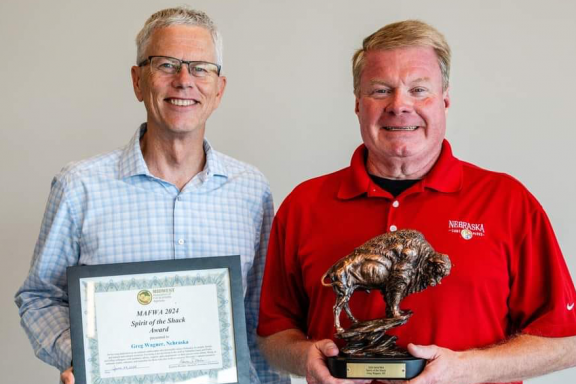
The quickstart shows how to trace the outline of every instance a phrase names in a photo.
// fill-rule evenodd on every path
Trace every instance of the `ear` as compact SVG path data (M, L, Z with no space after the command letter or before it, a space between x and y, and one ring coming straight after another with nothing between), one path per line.
M137 66L133 66L131 69L131 75L133 86L134 92L138 100L138 101L142 102L143 100L143 93L140 85L141 75L141 68Z
M227 79L225 76L219 76L218 79L218 83L217 85L218 89L216 97L216 107L219 105L224 93L225 89L226 89Z
M359 112L359 101L360 101L358 96L356 96L355 99L355 112L358 116Z
M449 86L443 93L443 97L445 109L446 114L451 104L450 96L449 92L450 90Z
M217 96L221 99L224 93L226 86L227 82L227 78L225 76L221 76L219 77L218 88L218 94Z

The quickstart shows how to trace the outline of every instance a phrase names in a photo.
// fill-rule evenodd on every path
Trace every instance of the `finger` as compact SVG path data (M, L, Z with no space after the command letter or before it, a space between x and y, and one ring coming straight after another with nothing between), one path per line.
M416 357L425 359L430 360L436 358L438 353L438 347L434 345L427 346L417 345L410 343L407 348L410 354Z
M330 340L324 340L322 341L317 343L317 346L320 351L324 356L328 357L337 356L339 352L338 348L334 342Z
M72 367L62 372L61 376L61 380L63 384L73 384L75 383L75 379L73 373L73 369Z
M371 380L359 379L360 380L344 379L339 379L332 376L329 371L325 361L326 357L338 356L339 350L335 343L331 340L326 339L326 340L319 341L313 344L313 349L310 353L308 359L308 369L307 378L309 383L336 384L367 384L371 383Z
M308 383L317 383L321 384L325 383L328 384L335 380L330 374L326 365L325 360L326 353L331 353L332 347L327 339L322 341L314 342L309 350L307 360L307 379Z

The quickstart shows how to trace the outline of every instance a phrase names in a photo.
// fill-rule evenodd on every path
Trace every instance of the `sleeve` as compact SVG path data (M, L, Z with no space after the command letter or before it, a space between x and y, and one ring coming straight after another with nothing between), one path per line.
M253 265L247 276L247 289L245 298L246 320L246 325L248 337L248 343L253 367L251 367L251 383L259 383L266 384L271 383L286 384L290 384L290 378L287 374L282 374L274 370L267 362L259 350L257 343L256 329L258 320L261 286L271 226L274 214L273 199L268 187L263 200L263 209L261 227L255 242L255 255Z
M66 197L66 191L63 183L56 178L52 182L51 192L47 204L38 240L36 244L29 274L15 296L15 301L18 307L22 325L31 343L37 357L62 371L70 367L72 359L71 349L66 271L67 266L77 264L79 255L79 231L70 202Z
M533 196L528 195L528 208L524 210L523 223L517 226L522 230L517 236L521 239L513 250L513 261L511 265L511 288L509 302L512 324L518 329L514 331L545 337L566 337L576 335L576 310L574 306L576 295L573 282L548 217L540 205Z
M258 328L258 335L265 337L289 329L299 329L306 334L307 330L306 321L309 305L308 297L304 289L304 284L298 258L298 244L301 222L298 216L300 210L291 206L291 196L289 196L281 206L273 222L267 256L266 266L262 286L262 292L260 304L260 316Z

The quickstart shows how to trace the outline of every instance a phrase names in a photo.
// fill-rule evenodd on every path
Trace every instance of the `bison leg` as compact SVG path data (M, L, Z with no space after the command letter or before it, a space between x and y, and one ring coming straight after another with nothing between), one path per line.
M347 295L347 299L344 304L344 309L350 319L354 324L358 323L358 321L353 315L350 309L349 305L349 301L353 292L353 290L350 290L349 294Z
M397 285L382 291L382 293L386 303L386 314L388 318L395 318L403 316L407 314L407 312L402 311L399 306L401 301L404 297L403 293L406 287L403 285Z
M354 291L354 288L346 288L343 286L335 286L334 291L336 292L337 296L336 302L333 308L334 314L334 322L336 329L337 333L344 332L344 330L341 326L340 321L340 315L343 308L350 319L354 323L358 323L358 321L353 315L350 309L349 305L349 301L351 296Z
M409 314L408 313L401 311L399 306L402 299L406 296L408 287L408 282L411 281L413 273L413 269L409 263L405 262L401 262L396 264L391 272L385 288L382 292L387 305L386 312L388 317L395 318Z
M344 330L341 326L340 321L340 316L342 309L342 307L346 305L346 296L339 293L339 292L335 292L337 293L337 299L335 304L333 308L334 316L334 322L336 330L337 333L341 333L345 331Z

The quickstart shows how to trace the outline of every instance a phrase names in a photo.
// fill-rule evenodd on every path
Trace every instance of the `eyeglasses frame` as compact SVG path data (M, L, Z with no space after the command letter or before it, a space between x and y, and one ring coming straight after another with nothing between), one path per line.
M180 62L179 70L175 73L179 74L184 64L186 64L188 68L188 73L193 76L190 68L190 64L197 63L204 63L214 65L217 67L217 76L220 76L221 65L215 63L204 61L199 61L195 60L191 61L187 61L176 58L170 56L158 55L153 55L148 57L140 63L138 63L138 67L142 67L151 63L151 59L159 57L160 58L172 59Z

